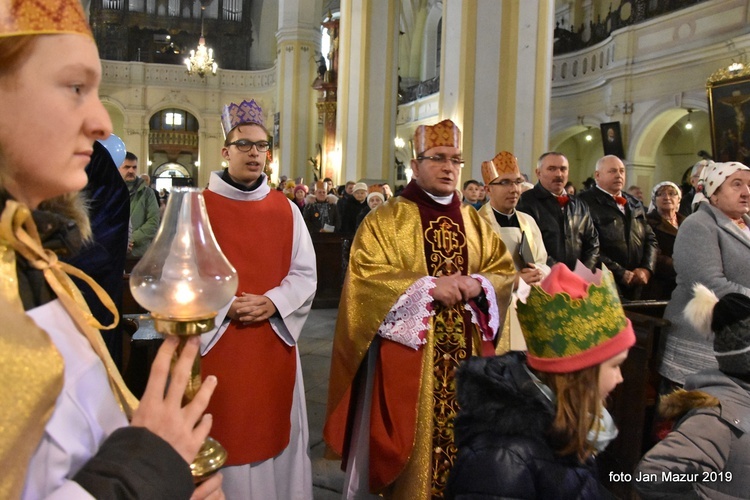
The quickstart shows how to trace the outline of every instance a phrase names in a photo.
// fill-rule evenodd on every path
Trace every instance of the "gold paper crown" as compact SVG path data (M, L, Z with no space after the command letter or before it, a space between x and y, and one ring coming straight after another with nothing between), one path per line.
M461 133L457 125L450 120L446 119L433 126L420 125L415 131L413 141L416 155L418 156L430 149L435 147L444 146L460 148L460 143Z
M69 33L83 34L91 37L92 34L82 7L80 0L0 0L0 37L27 35L54 34Z
M244 101L239 104L231 103L224 106L221 117L225 138L233 128L243 124L257 124L264 127L264 122L263 111L253 98L249 101Z
M528 363L533 368L552 373L569 373L600 364L633 345L635 337L630 321L625 317L613 275L606 267L592 276L593 280L587 281L571 271L561 262L552 267L550 274L541 285L533 286L525 302L518 300L517 312L528 350ZM574 299L570 293L564 292L566 288L570 290L578 290L580 297ZM553 293L545 291L545 287Z
M502 151L495 156L491 161L484 161L482 164L482 175L485 184L488 184L501 175L508 173L514 173L520 176L520 171L518 166L516 157L511 153L506 151Z

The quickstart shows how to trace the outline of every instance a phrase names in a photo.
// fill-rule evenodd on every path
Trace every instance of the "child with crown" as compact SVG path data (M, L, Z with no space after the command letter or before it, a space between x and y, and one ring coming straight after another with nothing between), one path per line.
M463 364L457 375L460 410L455 427L458 455L449 481L447 498L455 498L468 493L485 498L600 498L608 496L597 480L594 456L617 436L617 430L605 407L605 398L622 380L620 368L635 340L634 331L622 308L612 273L605 268L593 274L579 262L575 273L561 262L552 267L549 275L518 301L517 313L529 352L514 352L495 358L472 358Z

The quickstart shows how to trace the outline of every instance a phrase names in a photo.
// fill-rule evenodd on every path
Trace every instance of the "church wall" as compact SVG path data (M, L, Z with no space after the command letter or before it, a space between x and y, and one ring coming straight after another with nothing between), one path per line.
M692 131L693 136L704 134L694 142L702 146L685 151L688 145L683 142L661 146L661 141L674 141L674 136L666 133L689 107L706 113L708 109L705 88L706 79L716 70L728 65L734 60L746 60L745 52L750 46L750 30L748 26L748 0L726 0L705 3L614 32L610 38L591 48L571 54L555 57L553 61L550 144L553 148L563 143L569 129L582 117L596 125L603 122L620 121L629 180L650 184L645 189L666 177L678 180L685 164L699 160L695 153L700 149L710 150L710 140L708 128Z
M268 70L251 72L220 70L217 75L203 78L188 75L183 67L172 65L163 65L128 62L103 61L103 78L100 90L101 99L108 104L108 111L112 107L122 110L124 119L115 120L116 127L113 132L125 142L127 148L138 156L143 167L149 159L148 148L149 118L158 111L167 108L177 108L186 110L195 116L199 123L199 166L195 183L200 186L206 185L211 170L221 169L220 151L224 138L220 123L220 115L223 105L252 98L256 99L264 111L266 123L272 127L275 104L276 72L274 67Z
M549 143L533 153L534 158L546 148L568 147L582 168L580 174L571 172L571 179L577 182L588 176L592 161L601 151L598 124L619 120L626 149L626 162L629 172L652 182L675 177L694 151L688 140L679 140L675 145L663 143L674 140L670 130L689 107L704 114L708 110L705 91L706 78L717 69L735 61L748 62L746 52L750 47L749 0L713 0L613 32L612 36L594 47L538 62L552 67ZM254 63L267 69L248 72L220 70L218 76L203 79L188 76L182 67L175 66L105 61L101 94L113 119L115 131L140 158L148 158L148 118L156 111L169 107L181 108L194 114L201 124L199 182L204 184L210 170L220 166L219 152L223 138L219 123L220 108L224 103L254 97L262 102L270 126L277 108L276 34L280 16L278 2L252 2L254 41L251 50ZM396 121L396 134L408 143L396 156L407 157L409 140L418 124L435 122L439 114L439 93L399 106ZM416 61L409 52L409 63L403 75L417 75L421 80L426 71L425 30L429 13L439 2L428 2L408 15L416 25L400 27L409 34L399 38L400 60L406 51L403 37L413 37L409 46L421 48ZM608 11L609 2L585 1L556 2L558 13L562 4L568 4L563 10L573 16ZM711 145L707 127L693 129L696 144ZM588 143L577 137L586 127L592 126L596 140ZM321 135L314 110L310 115L310 129ZM523 90L527 87L521 76L516 85ZM534 164L522 167L524 172L533 173ZM338 140L357 136L345 131ZM344 167L340 177L348 177Z

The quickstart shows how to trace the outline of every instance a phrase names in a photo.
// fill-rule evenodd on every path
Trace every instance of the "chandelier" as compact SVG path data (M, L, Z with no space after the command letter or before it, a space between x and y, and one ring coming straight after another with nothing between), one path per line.
M197 49L190 51L190 56L184 59L185 64L189 75L197 74L202 78L207 74L216 75L218 66L213 57L213 49L206 47L203 31L203 16L205 8L205 4L201 4L201 33Z

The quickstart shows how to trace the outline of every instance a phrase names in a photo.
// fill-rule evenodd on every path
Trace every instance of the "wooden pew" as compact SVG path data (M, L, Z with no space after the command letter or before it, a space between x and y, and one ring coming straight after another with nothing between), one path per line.
M667 301L637 301L623 304L627 317L631 320L636 336L636 343L630 351L627 359L622 368L623 381L609 397L608 408L619 430L619 435L598 458L600 480L607 488L620 498L636 498L627 476L632 474L641 457L650 444L650 435L656 400L656 389L658 385L658 353L662 330L669 325L668 321L661 318Z
M316 255L317 281L317 291L312 306L314 308L338 308L345 273L348 262L349 248L354 235L343 235L339 233L313 233L311 236Z

